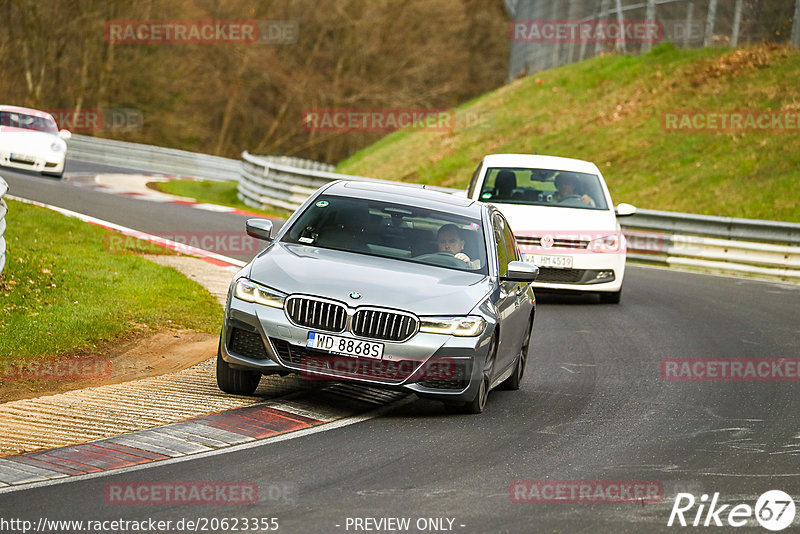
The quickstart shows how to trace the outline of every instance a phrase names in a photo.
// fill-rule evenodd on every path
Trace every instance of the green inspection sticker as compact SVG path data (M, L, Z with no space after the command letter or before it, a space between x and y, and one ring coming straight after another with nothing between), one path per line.
M323 208L327 206L328 206L329 203L327 201L321 200L323 201L318 201L315 205L318 207Z

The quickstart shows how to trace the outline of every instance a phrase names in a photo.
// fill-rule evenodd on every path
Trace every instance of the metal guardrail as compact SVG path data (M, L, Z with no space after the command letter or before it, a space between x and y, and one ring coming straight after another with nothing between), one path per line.
M240 172L241 162L237 160L180 150L135 143L112 140L74 134L68 142L68 157L79 160L136 169L146 172L161 173L184 177L192 177L213 180L237 180Z
M640 209L635 216L620 219L628 240L628 258L636 261L741 274L759 275L800 282L800 224L690 214ZM144 171L217 180L239 180L238 197L251 207L276 207L292 211L320 186L338 179L381 181L370 178L333 173L330 165L285 156L256 156L244 151L241 161L185 151L78 135L74 135L68 146L70 156L76 159L140 169ZM438 187L430 188L460 195L464 191ZM0 252L6 249L0 232ZM5 215L5 204L0 204L0 215ZM0 254L0 270L6 256ZM0 230L6 228L0 216Z
M343 179L369 181L381 181L375 179L339 174L328 171L305 169L273 162L262 156L255 156L246 151L242 155L241 175L238 186L238 198L250 207L265 208L275 207L292 211L301 205L303 201L321 186L332 181Z
M222 181L239 179L242 161L228 158L181 150L73 134L68 144L68 156L78 160L136 169L151 173L162 173L182 177L200 178L210 180ZM309 170L330 171L334 169L332 165L294 157L280 156L259 156L273 163Z
M274 162L273 157L255 156L246 151L242 155L242 168L238 186L238 196L241 201L250 206L263 209L273 207L293 211L299 207L306 198L323 185L338 180L352 180L372 182L397 183L390 181L358 176L341 174L327 171L300 168ZM435 186L426 186L430 189L451 193L460 193L460 190Z
M640 209L634 216L619 218L628 242L628 259L633 261L738 274L757 275L800 282L800 224L691 214ZM260 157L244 152L238 191L241 200L254 208L276 207L293 211L320 186L332 181L342 179L370 181L383 181L364 177L309 170L271 163ZM430 187L437 190L463 195L464 191L448 188Z
M640 210L636 215L621 220L628 243L628 260L737 274L757 275L800 282L800 224L709 216L648 210Z
M3 198L9 190L8 186L4 179L0 176L0 275L3 272L6 258L5 251L6 253L6 243L4 235L6 227L6 223L5 216L8 210L7 206Z

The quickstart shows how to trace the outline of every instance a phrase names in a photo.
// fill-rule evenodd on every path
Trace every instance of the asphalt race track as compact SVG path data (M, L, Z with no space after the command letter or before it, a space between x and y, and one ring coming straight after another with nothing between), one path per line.
M622 305L600 305L590 298L540 297L525 380L520 392L493 391L483 415L449 416L439 403L408 397L379 417L349 426L187 460L0 494L0 517L33 520L172 520L172 532L178 520L218 520L213 532L233 532L218 521L223 518L278 518L279 532L297 533L328 532L669 532L702 530L712 496L718 493L716 506L730 505L717 516L725 523L732 508L740 503L755 507L758 497L768 490L780 490L800 498L800 380L672 381L662 378L661 361L675 358L798 358L800 342L800 287L632 266L628 270ZM120 197L38 176L1 169L14 195L57 205L140 230L159 234L184 229L223 232L243 231L245 217ZM107 498L108 485L123 482L184 482L188 481L235 482L257 485L260 495L256 505L118 505ZM647 481L661 488L660 502L513 502L515 481L579 481L608 486L617 481ZM677 493L691 493L698 503L684 514L689 527L667 526ZM70 161L66 172L104 172L109 168ZM387 518L410 518L408 529L393 528ZM741 531L765 532L752 516ZM800 527L798 516L786 532Z

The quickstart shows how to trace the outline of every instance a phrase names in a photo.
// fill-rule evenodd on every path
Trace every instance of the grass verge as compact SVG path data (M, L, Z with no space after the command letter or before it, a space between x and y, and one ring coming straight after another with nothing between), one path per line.
M646 208L714 215L800 222L800 195L796 194L800 171L800 129L727 132L710 129L679 131L666 129L665 113L681 110L716 111L768 110L794 115L796 124L800 109L800 50L763 45L734 50L716 48L681 50L662 44L648 54L637 56L611 55L536 73L462 105L456 113L482 120L460 122L466 125L448 132L395 132L340 163L336 172L388 179L464 188L482 157L491 153L536 153L590 160L600 166L616 202L627 202Z
M191 198L199 202L226 206L274 217L286 219L292 212L278 209L260 209L251 207L240 201L237 195L237 181L222 181L200 180L173 180L166 182L154 182L149 185L159 191L170 194Z
M6 217L7 264L0 278L0 358L27 358L63 355L89 348L98 343L124 336L135 330L158 330L166 328L186 328L201 332L216 333L222 321L222 306L202 287L173 269L154 264L126 250L111 251L107 245L112 232L53 212L47 209L9 200L9 211Z

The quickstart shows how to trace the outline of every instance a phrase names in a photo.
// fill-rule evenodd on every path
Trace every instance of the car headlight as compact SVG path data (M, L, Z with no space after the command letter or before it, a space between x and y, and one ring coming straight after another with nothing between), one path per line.
M609 235L594 239L589 244L588 249L594 252L612 253L623 252L625 251L625 241L622 233L617 233L615 234Z
M245 278L240 278L236 283L234 293L237 298L244 301L268 306L276 308L283 308L286 294L262 285Z
M64 146L63 142L55 141L50 145L50 149L54 152L60 152L64 150Z
M476 316L468 316L464 317L425 317L420 319L420 323L419 332L452 335L460 337L472 337L480 335L486 327L486 322L483 318Z

